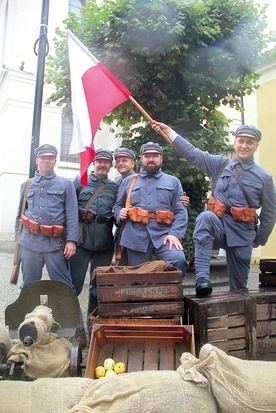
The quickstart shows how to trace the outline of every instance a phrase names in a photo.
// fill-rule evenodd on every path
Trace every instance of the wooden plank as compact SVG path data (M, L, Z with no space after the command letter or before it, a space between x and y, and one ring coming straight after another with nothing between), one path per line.
M109 286L98 288L97 293L98 302L104 303L105 302L109 303L114 302L130 302L141 301L178 300L183 300L183 287L181 284L179 285L159 284L154 286L123 286L125 287L117 286Z
M223 329L219 329L208 331L208 342L213 342L221 340L229 340L239 338L244 338L245 340L245 325L244 327L230 328Z
M128 349L128 342L114 342L113 345L113 353L111 357L114 359L115 363L119 362L123 362L127 369L128 363L128 356L129 358Z
M173 342L160 342L160 370L175 370L175 365L174 350L175 346Z
M261 337L272 336L276 336L276 318L275 320L259 321L258 321L256 330L256 334L257 338Z
M100 317L134 317L134 318L142 316L153 316L157 318L162 318L178 316L182 316L184 312L184 302L182 301L180 302L176 301L174 302L161 302L157 303L153 302L133 303L113 303L111 304L107 303L103 304L99 303L98 308L98 313Z
M210 318L207 319L207 324L208 330L219 328L225 328L243 326L245 325L245 314L241 314L237 315L226 315L218 317Z
M231 352L229 351L244 350L245 352L246 348L246 342L244 338L240 338L242 339L235 339L222 341L218 341L211 343L227 353Z
M257 321L264 320L272 319L276 319L276 303L265 303L263 304L258 304L257 306L256 313Z
M276 353L276 337L267 337L266 338L258 339L256 342L257 353L256 351L257 359L259 355L263 353Z
M145 343L144 362L144 370L158 370L159 368L159 343L155 341L148 341Z
M244 360L248 359L247 355L247 351L244 349L245 350L230 351L226 354L230 354L228 355L239 358Z
M130 372L141 371L143 370L144 350L144 343L142 342L137 341L135 342L129 342L129 351L128 370L126 371Z
M136 273L132 272L126 273L105 273L99 274L97 273L96 277L97 287L112 285L120 285L118 286L127 285L129 286L134 285L148 285L167 284L182 283L183 276L181 271L168 271L166 272L142 273Z
M243 297L241 297L237 296L232 298L222 302L218 301L213 303L208 306L208 310L207 312L208 318L213 317L225 315L234 315L245 314L245 301Z

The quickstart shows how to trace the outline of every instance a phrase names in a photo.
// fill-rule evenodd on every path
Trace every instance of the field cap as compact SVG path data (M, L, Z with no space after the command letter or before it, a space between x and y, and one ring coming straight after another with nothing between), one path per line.
M103 159L107 160L111 162L113 162L113 156L111 152L102 148L101 148L97 150L96 153L94 160L94 161L97 160Z
M121 148L116 149L114 153L114 157L115 159L119 156L131 158L134 162L136 158L136 157L134 152L133 151L129 149L124 147L119 147Z
M143 144L140 149L140 154L142 155L146 153L156 153L163 154L163 148L157 143L152 142L148 142L144 144Z
M253 125L241 125L241 126L237 128L235 135L237 137L242 136L246 137L250 137L258 140L259 142L261 139L262 135L260 131Z
M43 144L35 149L34 153L36 157L43 156L54 156L56 157L58 152L56 147L55 147L52 145L47 144Z

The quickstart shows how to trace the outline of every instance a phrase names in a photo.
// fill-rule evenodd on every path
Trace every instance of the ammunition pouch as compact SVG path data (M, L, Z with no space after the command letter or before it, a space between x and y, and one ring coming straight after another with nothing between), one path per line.
M157 223L168 225L168 226L172 225L174 213L170 211L158 210L154 213L150 213L150 212L141 208L129 208L128 215L129 219L134 222L138 222L144 225L148 225L149 219L155 219Z
M216 214L219 218L222 218L226 210L226 207L222 202L215 198L211 195L209 199L208 200L207 209L212 212Z
M62 234L64 229L62 225L41 225L22 214L21 217L22 223L25 228L29 231L35 235L38 235L40 230L44 236L49 237L60 237Z
M240 222L255 223L256 221L256 213L254 208L250 208L248 207L242 208L233 206L233 207L230 208L230 211L234 220Z
M172 225L174 213L170 211L158 210L156 212L156 220L158 223L168 225Z
M134 222L138 222L144 225L147 225L148 223L148 217L149 213L148 211L141 208L129 208L128 215L130 220Z
M79 208L78 212L79 214L79 221L85 223L89 224L95 220L96 214L90 210L88 210L83 208Z
M112 227L114 222L114 218L113 215L109 217L102 216L98 215L90 210L85 210L87 209L80 208L79 211L79 221L82 223L90 224L91 223L94 221L97 223L105 223L111 227Z

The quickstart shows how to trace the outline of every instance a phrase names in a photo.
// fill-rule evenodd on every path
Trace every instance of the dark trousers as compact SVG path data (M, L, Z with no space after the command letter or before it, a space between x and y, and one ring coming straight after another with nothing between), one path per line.
M110 266L114 251L113 247L107 250L101 251L93 251L86 249L82 247L78 247L76 253L70 260L72 281L75 287L78 296L82 291L85 279L89 264L90 262L90 279L88 311L88 316L96 308L97 304L97 293L95 280L92 281L92 275L95 268L99 266Z

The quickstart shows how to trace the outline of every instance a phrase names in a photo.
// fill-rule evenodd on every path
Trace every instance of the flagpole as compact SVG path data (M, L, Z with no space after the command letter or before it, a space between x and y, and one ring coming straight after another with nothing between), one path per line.
M35 155L34 154L34 149L39 146L39 143L41 120L42 103L43 93L44 73L47 42L48 21L49 11L49 0L42 0L41 18L38 54L37 71L36 80L35 95L33 115L32 135L31 142L30 157L29 174L29 178L32 178L37 168Z
M154 121L150 116L142 107L132 96L129 96L129 99L138 109L152 125L153 121L154 123ZM166 133L162 130L160 130L160 133L170 145L172 145L172 141L171 140Z

